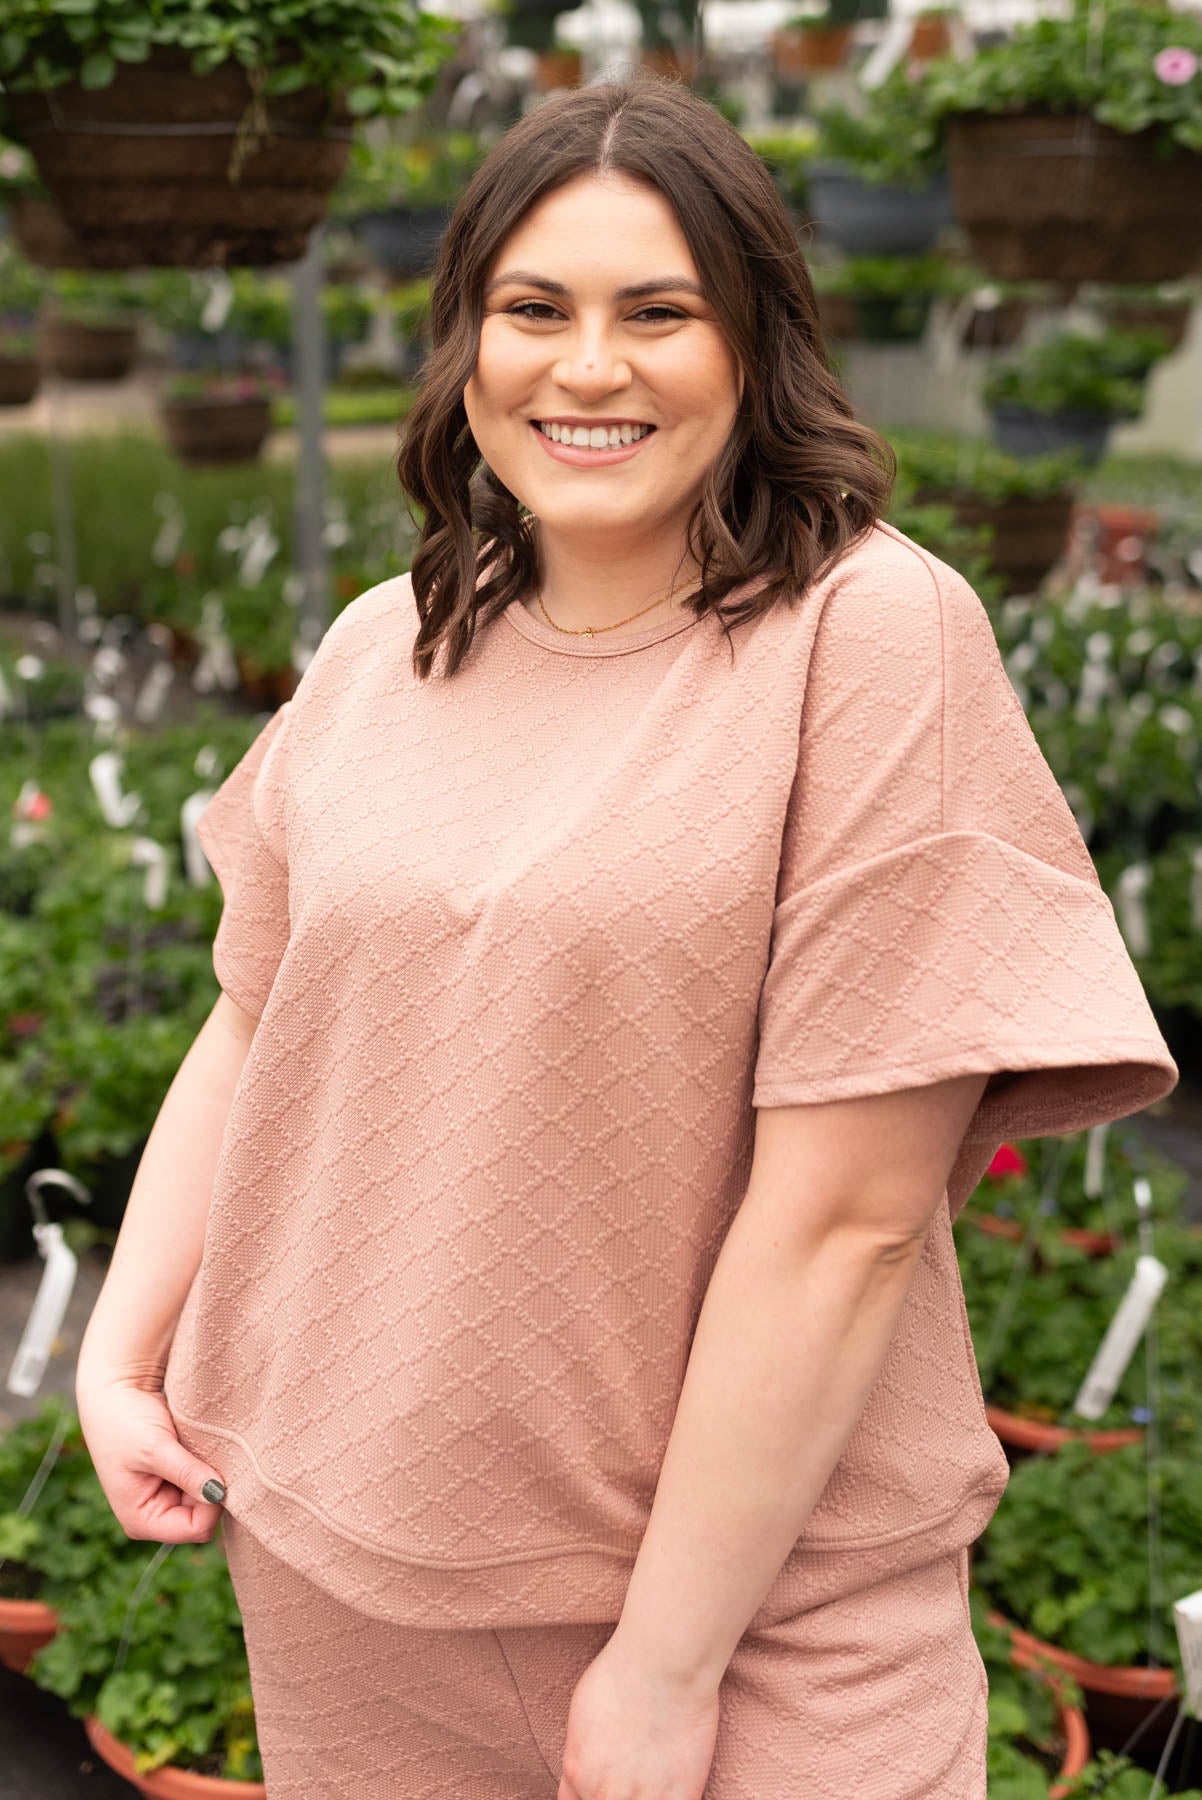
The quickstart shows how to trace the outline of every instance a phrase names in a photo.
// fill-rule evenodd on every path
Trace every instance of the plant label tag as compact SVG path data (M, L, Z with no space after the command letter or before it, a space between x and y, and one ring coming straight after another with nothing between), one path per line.
M212 789L202 789L187 797L182 806L180 816L186 878L192 887L206 887L212 879L213 873L196 830L196 822L213 796Z
M148 869L143 889L143 901L148 910L159 911L165 903L169 878L166 848L156 840L146 836L135 836L131 845L131 861L134 865Z
M1148 956L1152 947L1144 896L1152 877L1151 862L1141 861L1128 866L1119 876L1116 885L1118 923L1129 950L1134 956Z
M1074 1411L1087 1418L1097 1419L1105 1412L1143 1334L1167 1278L1167 1267L1154 1256L1141 1254L1137 1259L1131 1281L1074 1402Z
M225 269L218 269L209 274L210 289L201 312L199 323L204 333L215 333L221 330L227 320L235 298L234 283Z
M6 1381L7 1391L28 1398L36 1393L41 1383L75 1283L78 1260L64 1240L61 1226L56 1222L35 1222L33 1229L39 1251L45 1261L41 1282Z
M134 702L133 713L139 723L153 723L160 717L167 696L173 684L175 672L171 662L159 661L152 665Z
M1174 1603L1173 1614L1184 1672L1187 1698L1191 1710L1196 1718L1202 1718L1202 1588Z
M140 795L123 795L121 791L121 775L123 760L118 753L109 750L98 753L89 763L89 775L106 823L115 828L121 829L132 823L141 805Z

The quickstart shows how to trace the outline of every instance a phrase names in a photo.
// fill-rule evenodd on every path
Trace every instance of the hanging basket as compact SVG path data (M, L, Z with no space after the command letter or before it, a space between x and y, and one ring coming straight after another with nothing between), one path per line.
M1149 284L1183 278L1202 265L1202 154L1179 150L1166 157L1157 153L1155 132L1125 134L1098 124L1089 115L979 114L952 116L945 128L955 215L968 235L974 257L994 279Z
M142 64L121 64L110 87L86 91L77 82L43 92L17 92L6 96L12 131L31 151L42 178L95 268L267 266L300 260L345 168L351 143L351 114L318 86L257 102L252 74L231 61L202 76L193 74L189 52L160 47Z
M168 443L176 456L189 465L230 465L257 461L272 424L271 402L266 397L249 397L240 399L208 399L163 401L160 413Z
M1016 1414L986 1401L985 1410L988 1423L1006 1450L1020 1454L1050 1454L1071 1441L1083 1440L1094 1455L1106 1454L1143 1441L1146 1434L1143 1428L1138 1426L1100 1430L1085 1430L1051 1424Z
M1129 331L1155 331L1161 333L1172 351L1179 349L1187 337L1192 311L1191 303L1186 301L1174 306L1160 307L1140 303L1107 302L1103 309L1108 324Z
M1113 415L1071 408L1045 414L1012 401L998 401L989 409L995 441L1003 451L1020 458L1036 458L1076 449L1088 466L1095 466L1105 454L1114 422Z
M5 1599L0 1599L0 1664L19 1674L24 1674L32 1658L58 1634L58 1616L53 1608L38 1599Z
M99 1757L142 1794L154 1800L267 1800L265 1783L199 1775L178 1765L168 1763L144 1774L137 1773L133 1751L106 1728L93 1713L83 1721L88 1738Z
M1018 496L994 503L972 496L927 490L917 496L920 503L949 504L961 525L972 530L986 525L993 529L993 540L986 554L990 569L1008 583L1012 594L1033 594L1065 551L1075 498L1071 492L1043 497ZM1004 1235L1023 1235L1018 1224ZM1074 1234L1067 1230L1059 1235L1072 1242ZM975 1220L985 1231L994 1228L980 1220ZM998 1228L1009 1222L998 1220Z
M139 329L136 322L116 323L93 323L59 314L50 306L39 314L36 329L39 362L45 371L76 381L117 381L129 376L137 358L139 345Z
M397 205L365 211L356 215L349 221L352 232L382 272L396 279L416 279L428 274L433 267L441 241L450 219L452 208L448 205L410 207Z
M28 261L41 268L52 270L75 270L91 268L83 246L68 224L59 206L47 196L31 190L17 194L10 202L8 210L13 239Z
M7 355L0 351L0 408L20 407L29 404L35 396L41 379L41 366L35 357Z

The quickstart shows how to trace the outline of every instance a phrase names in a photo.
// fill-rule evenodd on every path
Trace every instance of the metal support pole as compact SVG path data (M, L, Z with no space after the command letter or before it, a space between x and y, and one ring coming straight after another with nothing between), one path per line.
M322 405L326 371L324 320L320 302L322 278L321 242L324 229L320 224L312 231L306 256L292 267L294 370L299 438L295 503L295 565L303 583L298 630L307 662L323 636L329 622L328 572L324 541L324 505L325 483Z
M55 560L59 627L65 643L75 638L77 622L76 592L78 583L77 550L70 451L63 399L61 376L54 372L46 381L49 419L48 443L56 550Z

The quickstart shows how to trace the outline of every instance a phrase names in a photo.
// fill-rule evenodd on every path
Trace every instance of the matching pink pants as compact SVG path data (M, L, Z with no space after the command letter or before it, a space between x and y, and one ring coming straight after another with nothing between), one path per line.
M556 1800L570 1699L577 1680L611 1635L614 1626L563 1624L470 1630L397 1627L341 1604L264 1548L228 1513L221 1530L245 1631L267 1800ZM721 1684L718 1735L705 1800L986 1800L987 1681L968 1613L968 1551L960 1550L741 1638Z

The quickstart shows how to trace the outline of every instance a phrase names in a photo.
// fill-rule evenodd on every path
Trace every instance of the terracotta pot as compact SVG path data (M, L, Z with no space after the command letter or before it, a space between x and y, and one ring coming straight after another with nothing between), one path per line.
M1147 546L1160 528L1161 516L1154 510L1114 504L1077 506L1074 517L1074 560L1082 565L1088 559L1105 583L1141 585L1147 574Z
M1107 304L1104 309L1108 323L1125 330L1161 332L1173 350L1180 348L1187 336L1192 310L1191 302L1184 302L1173 307L1160 307L1134 304Z
M947 18L940 16L926 16L921 14L915 19L911 34L908 54L910 58L921 61L930 60L948 53L951 48L951 36Z
M782 28L773 33L771 43L774 64L782 74L806 74L812 71L837 68L845 61L855 29L851 24L805 30L796 27Z
M1156 154L1154 131L1126 134L1098 124L1087 115L1046 115L1033 112L1007 115L965 114L947 120L947 145L955 212L966 232L975 258L994 279L1147 284L1186 277L1202 263L1202 154L1180 151L1165 159Z
M34 356L6 355L0 350L0 407L14 407L26 405L34 398L41 379L41 365Z
M8 209L13 238L27 260L39 267L51 270L77 270L91 267L84 247L65 219L59 206L47 196L33 190L15 195L10 201Z
M568 50L550 50L538 53L535 68L535 86L540 92L547 93L559 88L580 86L582 74L581 52Z
M1134 1665L1104 1665L1090 1662L1016 1627L999 1612L991 1608L988 1616L991 1623L1010 1627L1013 1634L1013 1660L1018 1667L1037 1668L1044 1658L1079 1684L1085 1694L1085 1719L1094 1745L1119 1751L1161 1702L1181 1697L1173 1669L1155 1669ZM1167 1703L1141 1734L1139 1756L1158 1758L1167 1741L1176 1708Z
M1092 1745L1085 1713L1079 1707L1062 1702L1058 1703L1057 1723L1065 1744L1065 1753L1057 1780L1049 1789L1049 1800L1063 1800L1068 1793L1071 1780L1083 1770L1091 1758Z
M136 1773L134 1753L106 1729L95 1715L88 1715L84 1722L88 1739L99 1756L113 1769L143 1794L155 1800L267 1800L265 1783L232 1780L195 1774L180 1766L168 1764L145 1774Z
M36 329L39 362L44 370L77 381L114 381L126 378L135 366L139 347L139 328L136 322L117 324L93 324L57 315L48 307L39 314Z
M165 401L159 409L169 446L181 460L191 465L225 465L253 462L258 459L272 423L271 403L267 398Z
M651 73L665 79L689 82L695 77L701 58L694 52L686 52L683 57L674 49L667 47L644 48L640 54L640 66Z
M200 77L192 72L190 52L159 46L144 63L119 63L111 85L88 91L75 82L54 89L52 96L36 91L7 95L13 135L29 146L40 174L95 267L106 268L244 265L260 267L301 259L348 160L352 120L340 96L332 104L324 90L312 86L271 99L265 115L272 133L247 156L235 183L228 174L237 128L254 100L248 72L233 60Z
M1103 1454L1143 1441L1145 1433L1142 1427L1135 1427L1093 1431L1054 1425L1020 1416L987 1401L985 1410L988 1423L1004 1446L1022 1452L1045 1454L1057 1450L1069 1441L1084 1440L1095 1454Z
M1095 1231L1085 1228L1066 1227L1055 1229L1052 1234L1062 1242L1095 1258L1107 1257L1119 1248L1119 1240L1116 1234ZM1022 1225L1017 1221L1005 1219L994 1212L968 1215L968 1222L981 1231L1017 1242L1021 1241L1024 1234Z
M24 1600L0 1598L0 1664L22 1675L36 1652L56 1636L59 1628L58 1617L54 1609L37 1599Z
M181 669L189 669L197 663L201 654L201 645L195 636L185 628L177 625L167 626L171 638L170 659L174 667Z

